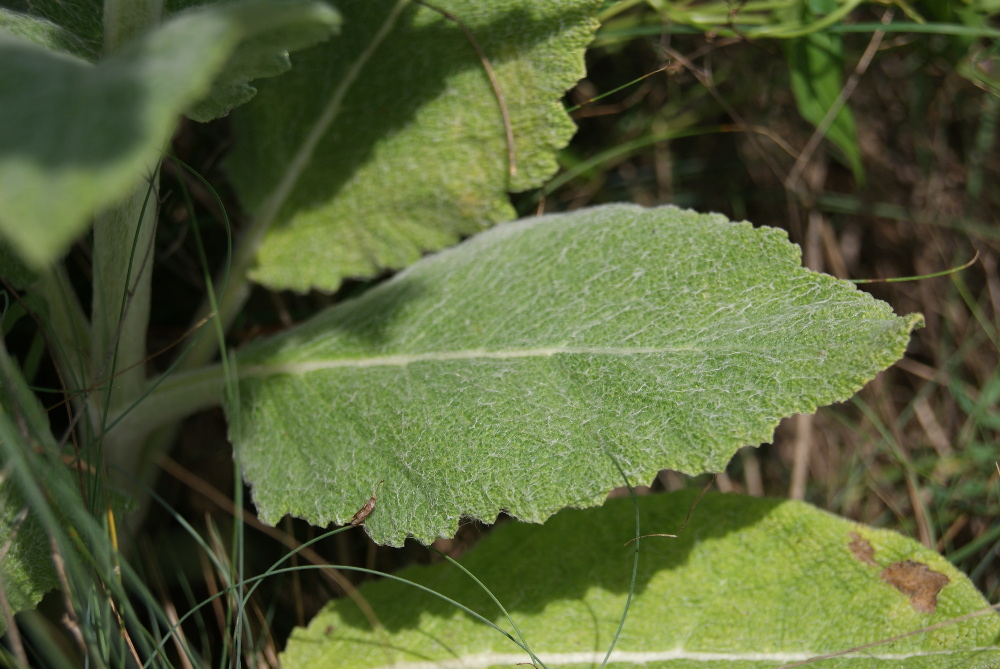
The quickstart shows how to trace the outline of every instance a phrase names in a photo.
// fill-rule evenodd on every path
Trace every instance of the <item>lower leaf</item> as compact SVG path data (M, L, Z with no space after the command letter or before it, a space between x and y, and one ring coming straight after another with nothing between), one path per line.
M1000 666L1000 619L966 577L940 555L899 534L853 523L799 502L711 494L698 501L688 525L680 529L696 498L692 491L639 498L642 532L679 533L679 537L641 539L639 570L628 619L608 664L613 667L782 667L807 662L809 667L920 668ZM547 666L594 666L603 660L615 632L628 592L635 544L622 545L636 535L632 500L616 499L597 509L563 511L541 527L518 523L500 527L460 561L505 604L534 654ZM508 638L435 596L392 580L368 583L360 589L385 628L377 634L350 600L335 601L290 640L281 664L289 669L333 666L413 668L510 666L533 661ZM398 575L456 600L503 627L510 627L484 592L454 565L441 564L407 569Z

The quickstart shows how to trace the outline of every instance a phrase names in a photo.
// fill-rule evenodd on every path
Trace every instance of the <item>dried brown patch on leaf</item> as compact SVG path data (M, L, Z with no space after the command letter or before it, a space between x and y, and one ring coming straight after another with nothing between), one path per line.
M874 550L871 544L857 533L852 532L849 534L850 538L849 548L856 559L869 565L874 566L878 566L874 558Z
M894 563L885 568L880 575L882 579L902 592L910 596L910 602L914 609L923 613L932 613L936 610L938 593L951 581L946 575L934 571L922 563L907 560Z

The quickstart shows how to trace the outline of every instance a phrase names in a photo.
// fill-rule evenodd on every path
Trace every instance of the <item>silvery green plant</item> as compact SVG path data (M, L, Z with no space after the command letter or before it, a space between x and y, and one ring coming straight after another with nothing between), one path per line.
M491 521L501 513L538 524L562 509L595 507L622 482L647 483L665 467L690 474L721 471L739 447L768 441L781 418L846 399L902 355L920 315L901 316L848 283L806 270L783 232L669 207L650 209L621 204L517 221L507 194L544 185L574 129L559 100L584 73L582 56L598 25L598 0L448 0L439 7L402 0L324 2L282 0L71 3L43 0L0 7L0 265L8 285L27 297L70 397L77 448L51 428L12 357L3 353L2 579L8 611L31 609L48 589L77 582L53 569L52 555L92 554L90 566L114 571L117 545L86 543L111 531L106 510L145 505L154 464L181 419L211 406L225 406L235 456L263 521L273 524L288 513L320 526L351 521L379 483L378 501L362 519L368 535L383 545L453 536L462 517ZM160 163L180 116L204 122L231 113L234 144L225 166L250 220L236 240L230 264L208 281L190 341L167 373L150 376L145 367ZM254 283L273 290L335 291L346 277L373 277L387 270L402 271L359 297L322 311L297 327L232 352L219 349ZM846 572L817 574L818 589L881 587L879 616L914 607L849 550L841 523L799 504L786 521L825 540L781 559L800 569L820 551L837 551ZM907 617L890 629L903 631L983 606L982 597L953 569L934 618ZM975 623L971 633L888 656L888 665L996 643L996 616ZM81 305L61 263L69 245L84 234L92 246L92 304ZM553 534L559 539L533 548L539 557L577 546L604 516L596 509ZM738 529L772 513L737 499L714 503ZM548 593L550 601L569 596L584 611L597 567L579 565L580 591ZM920 551L914 543L891 537L875 550L887 565ZM773 611L773 626L804 619L797 599ZM510 549L478 553L476 570L502 568ZM827 647L811 640L774 653L821 654ZM684 578L705 580L715 606L727 596L696 569ZM717 554L694 533L690 557ZM724 637L707 637L704 653L726 653ZM649 609L648 625L667 624L667 612ZM391 662L419 656L400 642ZM740 652L754 654L756 639L737 637ZM5 332L28 307L5 311ZM849 629L834 644L856 643ZM679 647L678 636L656 648Z

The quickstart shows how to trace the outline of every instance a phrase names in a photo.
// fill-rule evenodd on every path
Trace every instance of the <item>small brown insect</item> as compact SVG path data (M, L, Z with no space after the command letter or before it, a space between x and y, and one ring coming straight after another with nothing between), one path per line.
M384 481L382 478L376 486L375 490L372 495L358 511L354 515L348 523L352 526L358 526L363 524L368 516L374 511L376 505L377 499L376 495L379 487Z

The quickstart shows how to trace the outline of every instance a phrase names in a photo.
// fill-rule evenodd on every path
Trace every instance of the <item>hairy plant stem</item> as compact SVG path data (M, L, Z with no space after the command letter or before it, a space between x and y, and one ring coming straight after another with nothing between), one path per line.
M48 268L35 285L34 290L45 298L48 309L49 330L45 335L65 387L71 392L85 388L92 377L91 344L90 324L73 288L64 267L60 264L54 264Z
M175 372L164 376L142 396L107 419L104 444L114 483L131 493L138 502L138 507L128 515L127 522L134 529L142 522L152 501L146 490L156 479L158 459L175 443L182 420L194 413L220 405L224 395L225 377L222 365L212 365L189 372Z
M181 420L199 411L218 406L222 403L225 380L223 365L216 364L188 372L177 372L165 377L143 397L137 397L134 405L123 408L108 420L108 437L118 441L146 442L152 434L160 430L178 425ZM141 460L137 469L139 473L150 469L154 463L150 458L159 456L159 452L149 452Z
M223 330L227 331L247 300L251 288L247 273L255 260L266 233L277 220L300 178L306 170L319 143L338 116L347 93L365 66L394 27L401 12L410 4L410 0L398 0L365 49L351 65L290 162L281 180L262 205L238 244L228 276L220 276L216 281L216 293L218 297L218 314ZM209 362L218 352L217 341L214 337L201 337L192 347L182 364L182 369L194 369ZM199 322L211 312L207 300L196 314L195 322Z
M88 401L97 416L114 416L141 395L146 386L145 366L146 340L150 308L153 241L156 227L156 188L158 180L155 175L128 196L101 212L95 219L94 234L92 331L91 343L92 382L96 388ZM135 473L142 444L112 437L104 441L106 461L113 471ZM151 175L156 167L150 166Z
M95 217L94 236L92 323L90 356L92 380L97 389L87 401L95 417L104 448L105 459L115 483L135 492L135 487L129 484L142 452L142 442L105 437L103 430L109 418L139 397L146 385L144 365L151 293L152 258L158 200L158 162L153 162L143 170L147 178L128 195L102 211ZM103 7L104 57L111 56L158 24L162 14L162 0L105 0Z

